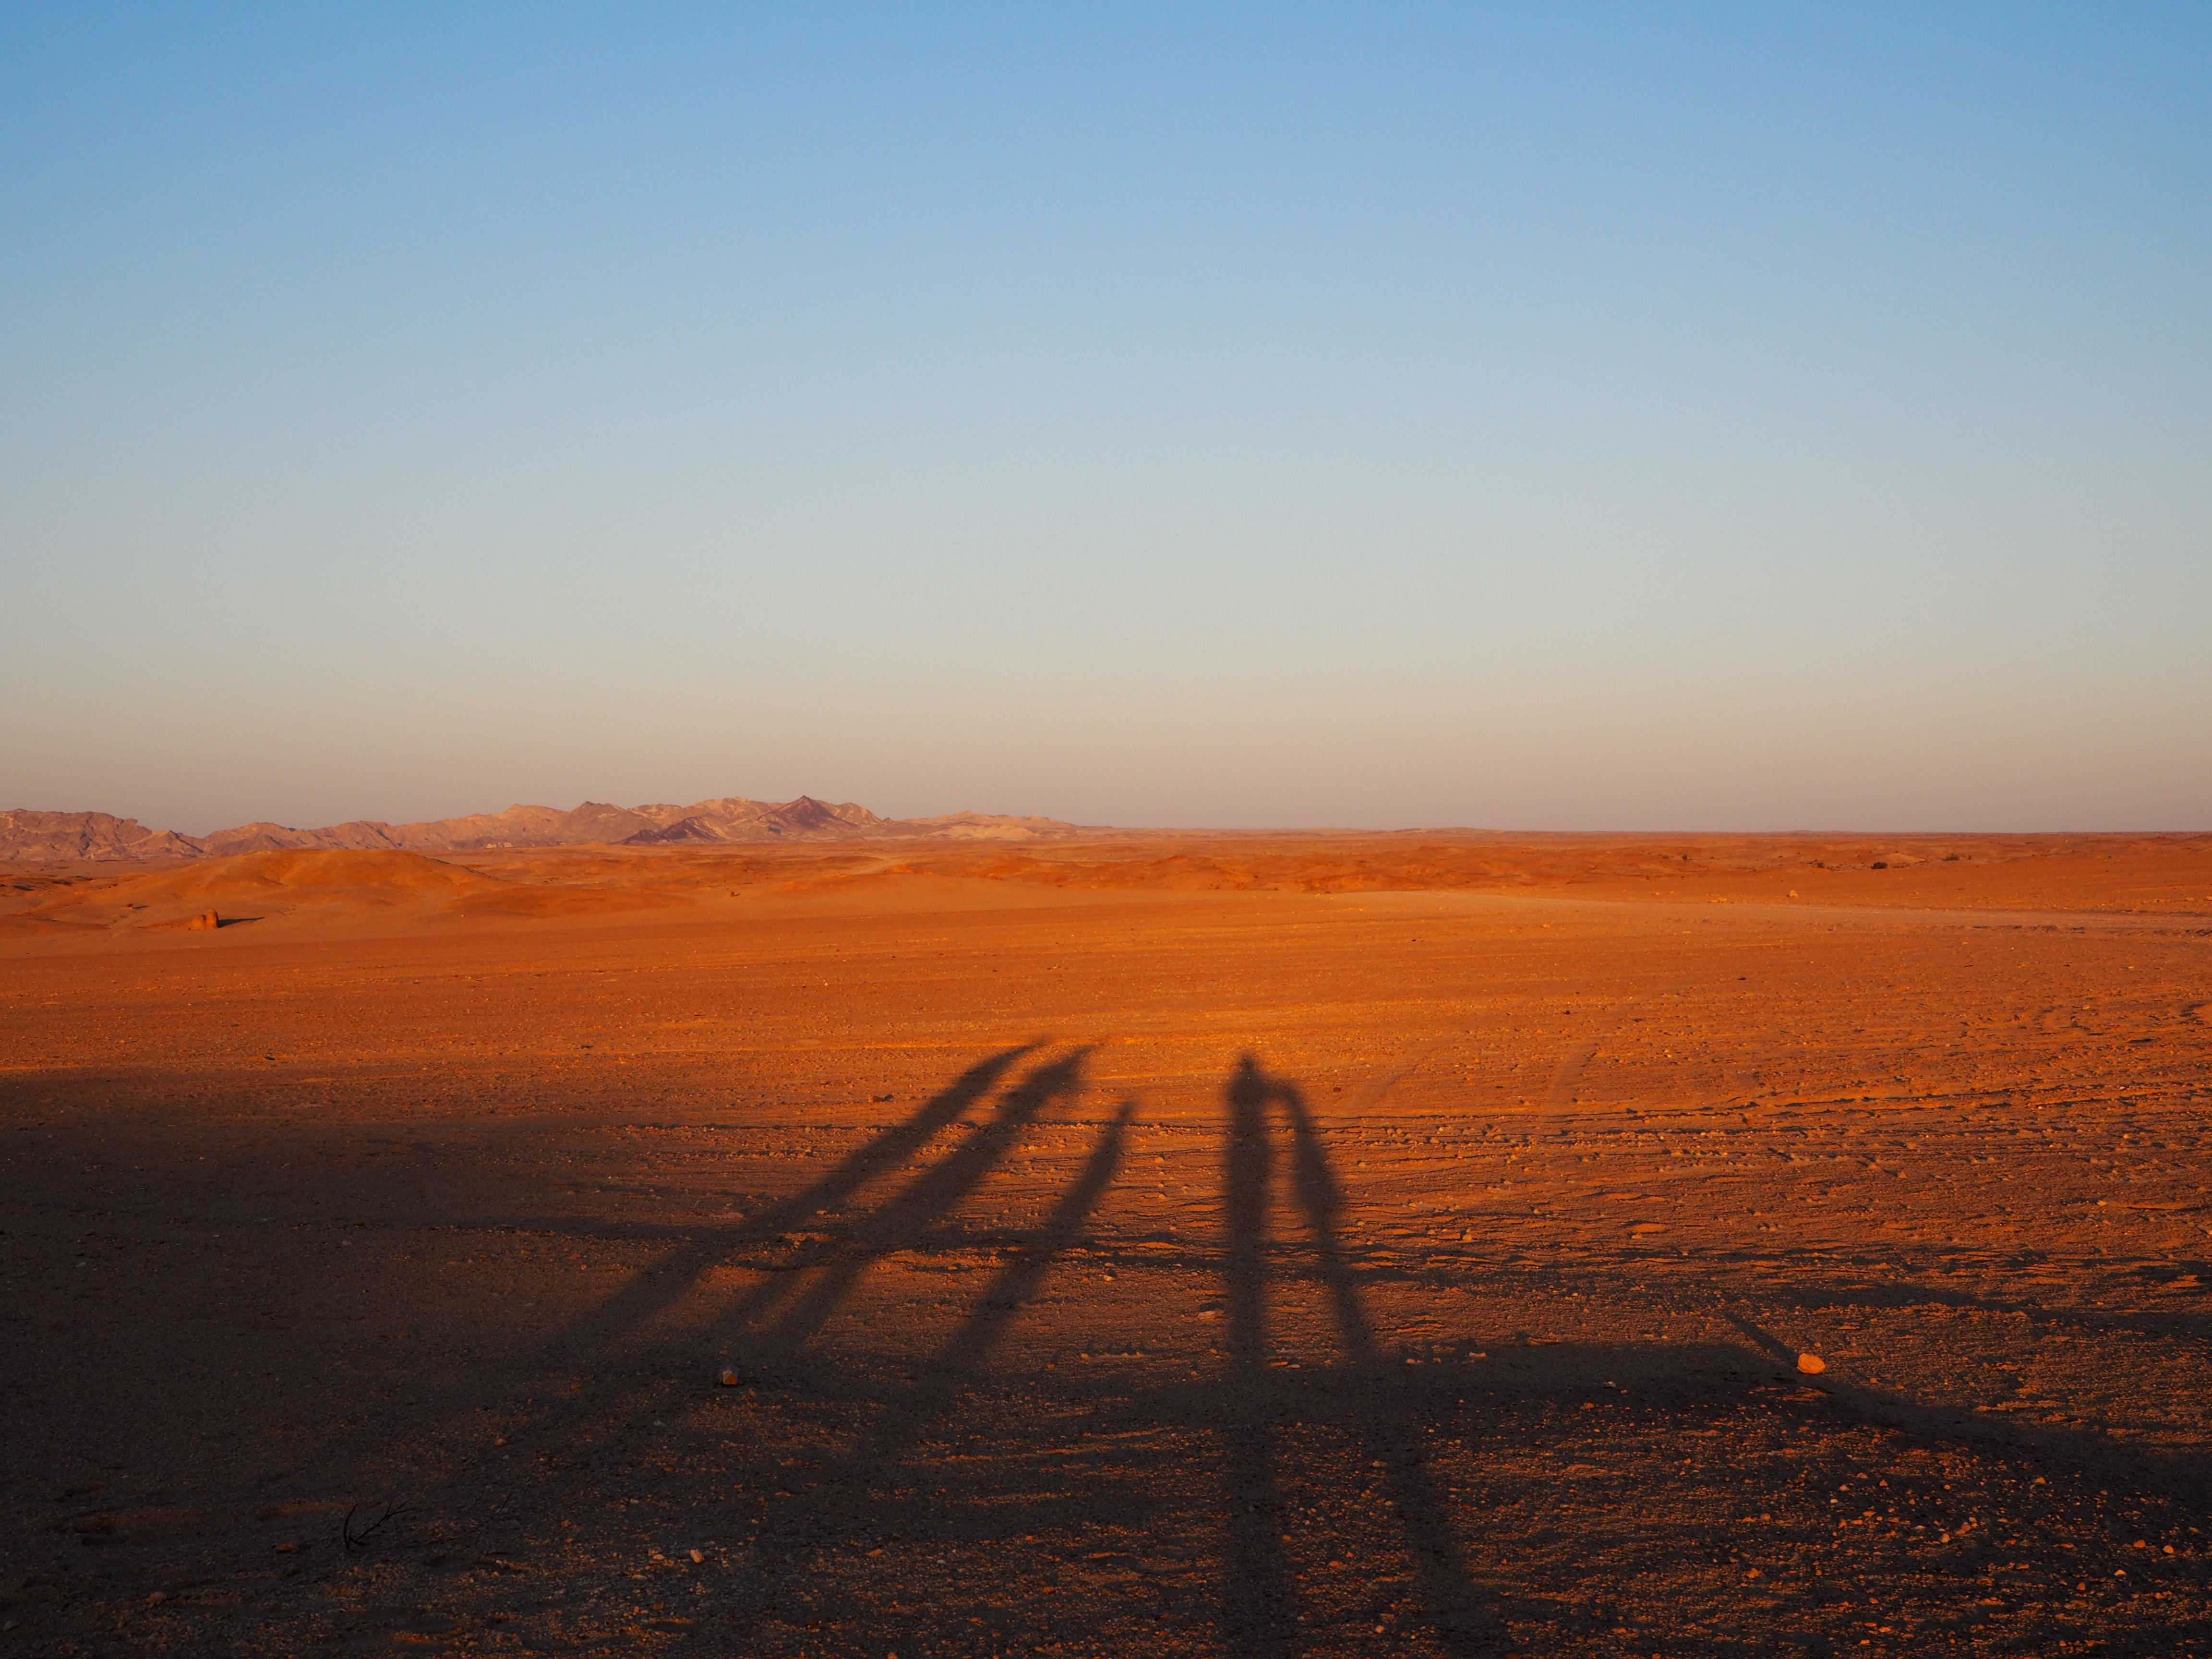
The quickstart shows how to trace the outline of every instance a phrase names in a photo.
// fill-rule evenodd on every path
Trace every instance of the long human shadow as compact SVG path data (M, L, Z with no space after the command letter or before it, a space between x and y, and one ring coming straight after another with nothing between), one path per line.
M635 1415L620 1403L635 1381L623 1367L604 1363L618 1346L695 1289L708 1273L748 1247L770 1243L794 1229L820 1227L823 1212L838 1216L882 1176L901 1165L968 1114L1021 1059L1041 1046L1033 1042L999 1051L971 1066L902 1121L880 1130L805 1188L730 1225L690 1235L684 1249L638 1271L611 1295L537 1345L535 1357L520 1369L526 1379L583 1367L592 1377L554 1404L534 1400L510 1402L520 1419L503 1440L504 1457L487 1449L453 1459L449 1480L498 1468L510 1484L532 1453L551 1461L573 1443L576 1424L603 1413ZM464 1421L484 1407L480 1396L447 1405L448 1421ZM781 1294L795 1275L777 1274L769 1288ZM540 1396L543 1384L526 1381L520 1388Z
M1125 1099L1098 1136L1076 1178L1060 1195L1047 1218L1012 1246L1012 1254L978 1295L960 1327L927 1359L904 1393L885 1401L872 1431L831 1464L807 1497L794 1498L763 1522L752 1554L755 1577L741 1610L714 1630L716 1640L743 1638L778 1613L787 1584L802 1578L822 1548L840 1540L830 1522L842 1502L856 1492L890 1485L902 1460L926 1431L957 1413L961 1393L983 1370L1012 1322L1030 1301L1057 1261L1073 1245L1119 1171L1135 1102ZM1029 1123L1051 1098L1073 1092L1083 1058L1080 1053L1037 1072L1009 1093L998 1118L976 1137L1003 1128L1002 1142ZM944 1176L887 1203L880 1227L870 1232L872 1246L902 1236L920 1218L942 1213L942 1207L926 1207L951 1192L963 1195L974 1184L968 1167L947 1170L952 1157L931 1174Z
M854 1206L871 1186L921 1152L943 1132L963 1120L1019 1060L1042 1046L1031 1042L1001 1051L975 1063L902 1121L882 1130L805 1188L731 1226L698 1235L678 1255L641 1270L605 1300L545 1341L541 1368L562 1369L609 1353L745 1247L772 1242L792 1231L817 1231L843 1221L849 1236L805 1271L772 1273L716 1318L737 1366L756 1366L792 1358L843 1305L868 1266L919 1241L977 1186L1052 1103L1079 1093L1087 1047L1039 1066L1001 1095L994 1111L927 1170L854 1218ZM508 1442L524 1451L562 1444L577 1419L606 1410L625 1386L620 1368L608 1368L605 1380L579 1388L556 1408L531 1410L527 1426L510 1431Z
M1031 1042L1000 1051L975 1063L899 1123L883 1128L806 1188L728 1227L696 1236L687 1249L637 1273L618 1291L550 1340L555 1350L603 1350L650 1321L688 1292L708 1270L725 1262L732 1250L773 1241L791 1230L817 1224L823 1212L837 1214L879 1176L898 1166L965 1115L1018 1061L1040 1046Z
M994 1111L945 1156L853 1223L848 1237L831 1251L800 1289L801 1274L777 1273L739 1300L720 1322L728 1332L729 1358L733 1370L771 1364L796 1353L845 1304L870 1266L921 1242L939 1220L952 1212L1011 1152L1019 1138L1057 1100L1071 1099L1081 1091L1087 1048L1039 1066L1001 1095Z
M1416 1419L1420 1407L1383 1360L1340 1238L1344 1195L1304 1096L1292 1084L1268 1074L1247 1054L1224 1088L1229 1135L1224 1153L1228 1391L1224 1427L1229 1490L1224 1623L1231 1652L1257 1656L1295 1652L1303 1644L1293 1578L1283 1547L1289 1514L1265 1406L1271 1393L1267 1305L1272 1245L1270 1215L1279 1152L1271 1109L1279 1109L1288 1135L1292 1196L1313 1251L1352 1389L1347 1421L1383 1473L1428 1622L1448 1653L1474 1655L1485 1638L1477 1589L1452 1539L1445 1502L1420 1465Z

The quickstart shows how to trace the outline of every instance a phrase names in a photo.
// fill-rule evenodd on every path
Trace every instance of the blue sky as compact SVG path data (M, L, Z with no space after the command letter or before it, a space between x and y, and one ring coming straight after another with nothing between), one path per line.
M1118 823L1907 828L2205 827L2212 795L2212 13L2191 7L122 8L0 5L0 805L112 809L177 828L807 791L903 815L973 807Z

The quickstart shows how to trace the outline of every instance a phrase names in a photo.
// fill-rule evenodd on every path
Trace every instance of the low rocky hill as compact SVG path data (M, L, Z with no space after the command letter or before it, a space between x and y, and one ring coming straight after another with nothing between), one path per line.
M142 861L162 859L200 859L294 849L433 852L608 843L639 846L927 839L1025 841L1073 836L1078 827L1050 818L964 812L924 819L886 819L854 803L830 804L805 795L781 804L729 796L682 805L658 804L626 807L588 801L570 811L520 804L500 812L399 824L365 819L309 830L258 821L198 837L147 828L137 821L105 813L19 810L0 813L0 861Z

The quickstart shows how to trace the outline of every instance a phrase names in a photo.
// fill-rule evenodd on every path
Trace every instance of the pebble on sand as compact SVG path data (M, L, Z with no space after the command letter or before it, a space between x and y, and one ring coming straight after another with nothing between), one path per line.
M726 1367L720 1371L718 1378L720 1385L726 1387L740 1386L743 1379L736 1370Z
M1820 1356L1808 1352L1801 1352L1796 1364L1800 1373L1810 1375L1823 1373L1826 1368L1826 1363Z

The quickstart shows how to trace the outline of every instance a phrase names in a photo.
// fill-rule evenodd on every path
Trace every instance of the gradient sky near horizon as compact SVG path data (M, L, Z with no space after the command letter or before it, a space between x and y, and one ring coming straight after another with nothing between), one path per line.
M2212 11L2200 6L161 7L0 5L0 805L112 811L175 829L807 792L902 816L972 807L1124 824L1717 828L2205 828L2212 820Z

